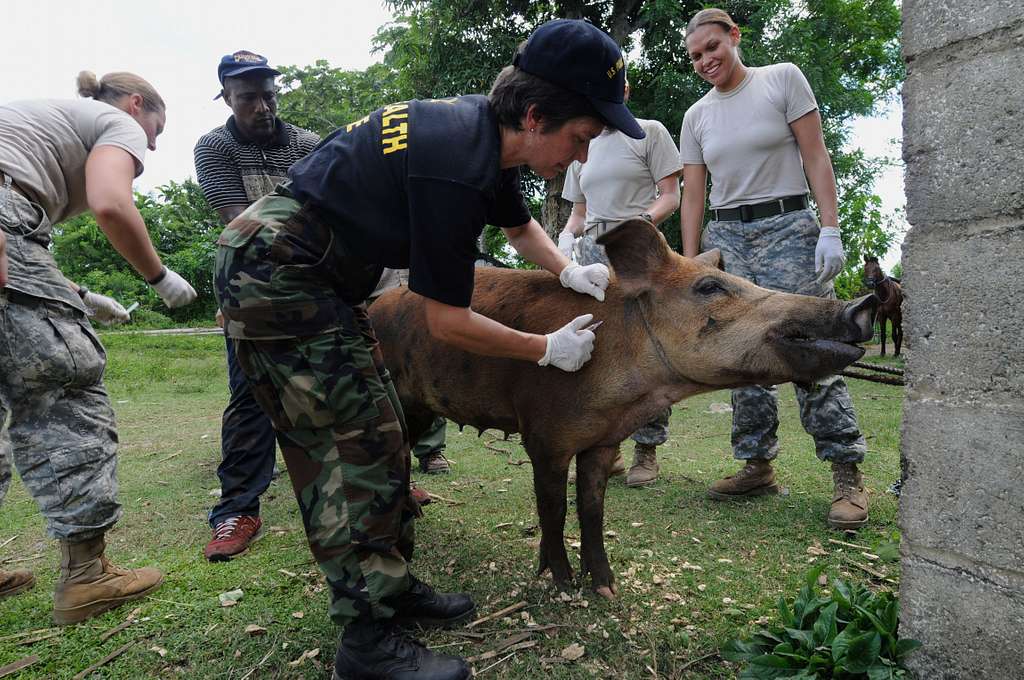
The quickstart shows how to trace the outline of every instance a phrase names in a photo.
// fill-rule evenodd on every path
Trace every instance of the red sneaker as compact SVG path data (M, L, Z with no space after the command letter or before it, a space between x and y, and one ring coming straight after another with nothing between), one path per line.
M416 486L415 482L410 482L410 495L421 507L431 503L432 499L427 491Z
M262 523L261 518L254 516L236 516L222 522L213 529L213 536L204 549L204 555L210 562L226 561L246 551L250 545L258 536Z

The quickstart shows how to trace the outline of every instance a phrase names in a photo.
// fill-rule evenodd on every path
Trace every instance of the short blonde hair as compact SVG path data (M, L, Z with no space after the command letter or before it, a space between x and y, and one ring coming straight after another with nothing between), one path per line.
M716 24L721 26L728 32L733 28L738 26L726 11L718 8L706 8L694 15L688 23L685 31L686 37L703 25Z
M145 80L139 76L129 72L114 72L106 74L99 80L92 71L81 71L77 77L76 83L78 94L83 97L92 98L115 106L123 97L135 94L141 95L143 101L143 105L146 110L163 113L166 108L164 101L153 87Z

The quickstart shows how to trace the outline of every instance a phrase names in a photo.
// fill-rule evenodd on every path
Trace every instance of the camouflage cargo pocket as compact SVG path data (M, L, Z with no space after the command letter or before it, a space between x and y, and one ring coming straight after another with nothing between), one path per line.
M250 383L254 396L273 421L276 429L283 431L329 427L360 422L378 417L379 411L376 402L388 394L379 379L371 354L359 335L339 331L292 340L268 341L236 341L238 357Z

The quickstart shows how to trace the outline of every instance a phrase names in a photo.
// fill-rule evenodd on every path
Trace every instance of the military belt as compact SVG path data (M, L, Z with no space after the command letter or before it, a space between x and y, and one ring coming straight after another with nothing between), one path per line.
M716 221L737 221L748 222L808 208L807 194L797 195L760 203L744 205L733 208L721 209L714 209L713 213Z

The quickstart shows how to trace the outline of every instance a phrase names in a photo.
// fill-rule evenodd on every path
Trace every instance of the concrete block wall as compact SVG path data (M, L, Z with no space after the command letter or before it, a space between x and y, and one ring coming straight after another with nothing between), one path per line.
M925 643L908 661L917 679L1024 679L1024 0L904 0L903 48L909 74L903 89L907 208L911 229L903 245L907 382L902 441L905 483L899 516L903 539L901 635Z

